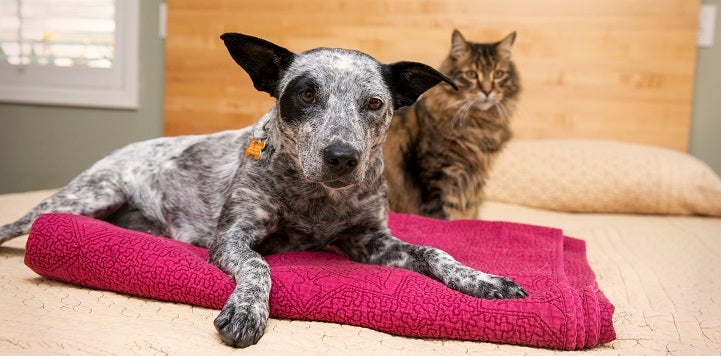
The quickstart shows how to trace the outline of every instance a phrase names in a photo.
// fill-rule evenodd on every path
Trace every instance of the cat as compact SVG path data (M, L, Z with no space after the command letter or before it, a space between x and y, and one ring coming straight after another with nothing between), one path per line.
M383 151L390 209L396 212L417 214L445 220L478 218L478 211L483 199L483 189L493 162L512 136L510 121L515 111L521 87L519 74L511 57L511 52L516 36L514 31L498 42L490 43L467 42L458 30L453 30L451 51L438 69L455 80L458 86L457 91L448 84L438 85L428 91L414 104L395 113Z

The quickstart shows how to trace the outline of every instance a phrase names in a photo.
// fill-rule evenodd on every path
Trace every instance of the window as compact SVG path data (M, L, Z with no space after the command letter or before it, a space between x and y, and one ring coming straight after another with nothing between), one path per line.
M0 101L26 103L117 108L137 108L138 96L138 0L0 0Z

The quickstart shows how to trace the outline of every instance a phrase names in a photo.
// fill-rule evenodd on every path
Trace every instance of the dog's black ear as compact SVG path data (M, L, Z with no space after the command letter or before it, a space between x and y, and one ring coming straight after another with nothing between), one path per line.
M238 33L226 33L220 36L224 42L231 56L249 75L254 85L257 90L267 92L272 96L277 98L277 87L283 71L287 69L291 64L296 54L284 48L262 39Z
M393 63L388 65L383 65L383 70L385 79L391 90L393 95L394 107L396 109L413 104L418 98L423 93L434 86L443 81L451 85L454 89L458 90L456 83L450 78L431 67L427 65L415 62L407 62L406 61Z

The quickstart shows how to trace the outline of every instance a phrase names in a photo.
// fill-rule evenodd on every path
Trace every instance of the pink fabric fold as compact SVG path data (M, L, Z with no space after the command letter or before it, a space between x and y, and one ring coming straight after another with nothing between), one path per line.
M484 341L568 350L588 348L613 340L615 336L611 318L614 308L599 289L593 272L587 263L584 241L563 236L562 230L506 222L468 221L441 221L415 216L390 213L389 224L393 234L404 241L441 248L463 263L487 272L510 277L531 293L528 298L517 300L482 300L451 290L439 282L408 270L356 263L331 252L295 252L265 256L271 268L272 286L270 301L271 317L332 322L355 325L403 336ZM208 263L206 250L170 239L122 229L102 221L82 216L56 213L41 216L34 224L27 244L25 264L44 277L92 288L107 290L143 297L220 309L234 288L234 282L216 267Z

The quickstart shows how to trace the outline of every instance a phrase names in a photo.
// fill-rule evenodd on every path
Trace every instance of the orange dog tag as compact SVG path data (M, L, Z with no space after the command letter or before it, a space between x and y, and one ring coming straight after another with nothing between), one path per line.
M263 150L265 146L265 142L264 140L256 139L251 139L247 148L245 151L245 156L252 156L255 160L259 159Z

